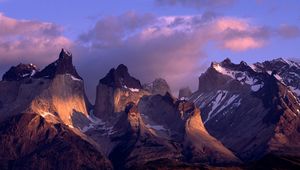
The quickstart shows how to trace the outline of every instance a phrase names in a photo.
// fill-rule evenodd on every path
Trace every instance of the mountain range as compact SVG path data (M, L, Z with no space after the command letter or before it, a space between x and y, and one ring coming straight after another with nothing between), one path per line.
M187 86L181 89L178 96L173 95L167 82L163 78L158 78L147 84L143 84L136 78L130 75L128 68L122 64L110 70L103 78L99 77L99 82L97 86L95 103L91 104L85 94L84 80L78 73L72 61L72 54L62 48L58 59L41 70L35 64L21 64L12 67L4 74L0 83L0 169L159 169L300 169L300 63L280 58L250 65L244 62L236 64L227 59L219 63L213 62L207 70L200 75L198 89L193 93Z

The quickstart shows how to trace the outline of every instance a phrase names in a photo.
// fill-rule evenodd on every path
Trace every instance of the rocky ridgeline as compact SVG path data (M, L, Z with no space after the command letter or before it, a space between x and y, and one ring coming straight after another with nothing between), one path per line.
M288 60L280 59L249 65L244 62L236 64L227 59L219 63L214 62L199 78L199 89L193 93L188 87L180 89L178 98L174 97L167 82L163 79L159 78L150 83L142 85L139 80L130 75L128 68L122 64L110 70L105 77L101 78L97 87L95 106L90 105L85 94L83 80L77 72L72 62L72 53L62 49L58 59L40 71L34 64L20 64L9 69L3 76L0 86L0 144L0 166L5 169L159 169L212 169L217 168L230 169L234 168L245 169L285 168L292 169L299 168L300 157L299 132L300 127L299 114L299 64Z

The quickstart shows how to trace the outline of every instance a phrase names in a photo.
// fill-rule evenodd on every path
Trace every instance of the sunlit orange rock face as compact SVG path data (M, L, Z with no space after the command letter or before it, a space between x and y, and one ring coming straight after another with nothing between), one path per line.
M38 114L32 113L24 113L12 117L0 124L0 142L1 146L0 148L1 168L6 169L82 169L83 167L89 169L112 169L112 166L109 160L88 140L84 139L64 124L57 122L54 124L47 119Z
M83 167L90 169L96 169L100 167L107 169L112 169L110 161L102 154L97 145L80 131L88 122L88 102L85 95L83 81L76 71L72 63L72 55L63 49L58 59L41 71L31 64L27 65L19 65L10 69L3 77L3 81L0 82L0 99L1 103L0 112L1 123L0 132L1 130L0 141L2 146L0 151L1 167L6 168L10 167L17 169L24 167L27 169L79 169Z
M80 80L73 80L71 75L57 75L50 83L49 81L49 86L40 93L32 102L30 107L31 111L38 113L43 113L47 112L52 113L56 113L58 116L65 124L73 126L77 123L71 118L74 116L73 113L79 113L84 116L88 116L88 110L86 106L85 96L84 91L83 82Z
M77 123L75 126L79 126L79 122L75 122L73 117L75 112L86 117L88 114L88 110L86 104L87 103L84 90L84 85L83 81L77 73L72 63L72 56L62 49L59 59L51 64L41 71L36 70L34 66L29 74L27 67L19 70L18 74L25 74L25 76L21 75L17 76L13 77L6 73L3 77L4 81L1 82L2 90L4 95L1 95L3 105L9 105L8 110L4 110L2 115L7 116L23 112L32 112L39 113L43 115L56 115L66 124L72 126ZM26 68L27 72L22 71Z

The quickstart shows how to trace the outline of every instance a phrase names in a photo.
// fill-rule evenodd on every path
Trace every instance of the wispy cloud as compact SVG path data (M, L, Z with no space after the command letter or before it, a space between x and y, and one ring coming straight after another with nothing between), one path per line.
M19 20L5 16L4 14L0 13L0 58L1 62L0 67L4 67L9 64L17 64L14 62L34 62L44 64L54 59L57 54L58 50L63 47L70 47L72 42L67 38L62 35L63 31L62 28L52 23L34 21L26 20Z
M19 64L17 62L31 62L43 65L55 60L60 49L64 47L72 49L75 59L75 63L86 82L90 96L94 96L95 90L95 86L100 78L106 74L109 69L123 63L127 65L132 73L143 82L149 82L158 77L166 78L175 92L182 86L197 86L197 78L205 67L202 67L203 63L208 57L206 50L207 45L213 44L215 50L228 50L232 52L239 52L261 48L267 45L270 39L275 36L279 36L285 38L299 36L299 31L298 27L285 25L277 28L272 28L254 24L251 20L242 18L218 16L213 13L205 13L201 15L173 16L156 16L152 14L139 14L132 12L128 12L118 16L109 16L103 17L96 22L94 27L78 36L77 40L73 42L63 35L63 28L55 24L44 22L14 19L0 13L0 70L7 69L11 65Z
M206 9L210 9L220 7L225 7L234 3L236 1L234 0L155 0L155 2L157 5L164 6L181 6L194 8L198 9L202 8Z
M300 28L298 26L294 25L281 25L277 30L278 33L281 37L286 38L299 38L300 36Z
M85 56L81 60L82 69L84 74L89 77L88 84L96 84L99 79L112 67L122 63L126 64L135 75L144 82L148 82L157 77L162 77L167 79L174 91L177 91L180 87L193 84L193 86L197 86L197 78L201 70L202 61L207 58L205 50L206 45L210 42L214 42L217 44L216 48L237 51L243 51L262 47L267 36L263 35L263 29L252 24L247 20L237 18L225 17L218 17L209 12L202 15L184 16L172 16L158 17L151 15L141 15L134 13L126 13L119 16L112 16L103 18L98 21L93 28L80 36L77 49L81 49L75 52ZM90 76L89 73L97 73Z

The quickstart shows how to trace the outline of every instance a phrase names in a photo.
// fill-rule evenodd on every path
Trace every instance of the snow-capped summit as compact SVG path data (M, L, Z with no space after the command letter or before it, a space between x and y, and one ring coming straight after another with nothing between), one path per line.
M258 72L251 67L245 62L243 61L238 64L235 64L230 61L230 59L225 59L225 60L219 63L215 62L212 63L210 68L202 75L206 75L207 76L202 76L198 79L207 79L207 81L214 81L214 83L210 84L208 84L207 88L213 88L215 84L216 85L228 82L229 81L233 81L242 85L243 86L248 87L254 92L256 92L260 90L264 85L264 81L268 75L269 74ZM199 89L201 89L207 85L205 84L199 84ZM202 90L207 90L206 88ZM205 81L203 80L198 80L201 81ZM217 73L219 74L214 74Z

